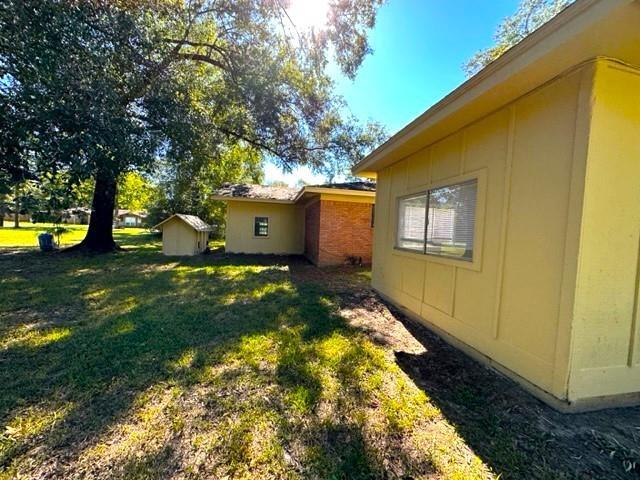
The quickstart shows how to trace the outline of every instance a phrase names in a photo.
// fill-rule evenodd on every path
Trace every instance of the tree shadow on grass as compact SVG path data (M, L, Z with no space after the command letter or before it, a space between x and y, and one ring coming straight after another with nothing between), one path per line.
M3 288L0 364L0 421L7 430L0 443L0 472L21 472L73 478L108 472L113 476L131 474L143 479L162 476L181 460L177 441L185 452L194 448L192 442L203 442L202 457L187 460L194 473L221 472L234 476L244 469L266 469L265 474L279 476L277 468L298 470L301 476L315 477L318 470L336 478L370 478L381 475L381 464L366 447L360 426L347 417L364 394L350 398L358 383L344 367L335 388L348 400L337 407L326 400L324 376L334 368L326 340L336 334L343 343L356 335L338 315L330 294L316 285L291 284L286 261L201 257L186 259L165 258L151 252L117 254L109 257L50 256L28 253L0 258ZM316 414L323 404L337 409L328 420ZM345 391L341 385L354 384Z
M396 362L431 399L466 442L482 460L504 479L534 479L543 478L622 479L637 478L640 473L640 454L637 441L637 430L640 425L640 408L627 408L580 414L562 414L538 400L509 379L479 364L432 333L425 327L407 318L400 312L390 306L396 317L425 348L425 352L418 354L396 352Z

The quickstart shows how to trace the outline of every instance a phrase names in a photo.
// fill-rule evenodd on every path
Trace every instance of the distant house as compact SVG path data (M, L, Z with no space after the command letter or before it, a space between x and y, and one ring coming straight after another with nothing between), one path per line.
M78 224L85 225L89 223L91 212L91 208L81 207L75 207L73 208L65 209L62 213L62 223L69 224Z
M146 212L140 211L133 211L124 209L120 209L116 212L115 219L115 226L119 228L132 227L141 227L145 226L147 216Z
M355 166L354 174L377 179L376 216L372 284L383 296L463 350L505 372L548 403L564 409L586 409L640 402L640 2L625 0L579 0L441 100Z
M163 254L171 256L186 256L195 255L204 252L207 248L208 244L209 234L212 228L197 216L182 214L175 214L153 227L154 230L158 230L162 232L163 246Z
M224 201L227 206L225 245L226 251L236 253L280 254L303 254L314 263L320 266L342 264L347 262L367 264L371 262L371 249L374 212L375 182L360 182L338 183L304 187L300 189L243 184L225 185L217 191L214 198Z

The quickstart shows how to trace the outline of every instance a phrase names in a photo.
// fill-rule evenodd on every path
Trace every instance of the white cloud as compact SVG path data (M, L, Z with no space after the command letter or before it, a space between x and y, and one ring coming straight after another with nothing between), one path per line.
M269 161L265 161L264 165L265 179L265 183L268 184L275 181L282 181L293 187L297 187L300 180L302 180L308 184L321 184L325 182L324 176L312 172L310 168L305 166L297 167L290 173L285 173L275 164Z

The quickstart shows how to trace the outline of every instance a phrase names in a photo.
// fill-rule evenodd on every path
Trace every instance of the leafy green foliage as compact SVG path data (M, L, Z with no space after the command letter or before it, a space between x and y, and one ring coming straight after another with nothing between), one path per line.
M369 49L365 34L373 25L380 0L345 0L333 3L326 30L291 33L285 2L254 0L139 1L86 2L35 0L7 0L0 11L0 101L3 107L0 150L9 160L0 164L4 177L13 178L26 171L56 175L62 172L72 185L91 178L96 179L92 218L86 243L91 248L109 249L113 246L110 215L114 205L116 179L125 171L150 172L163 160L176 171L205 172L234 145L272 158L288 169L303 163L319 169L327 156L358 155L359 129L340 115L342 103L332 92L332 82L324 71L331 51L346 74L352 77Z
M463 67L468 76L472 76L504 53L542 25L550 20L575 0L522 0L514 14L504 19L498 28L494 37L495 45L477 52Z
M117 198L118 208L136 211L146 210L150 205L155 193L153 185L143 176L136 172L128 172L120 176L118 183Z
M158 177L158 182L149 211L148 223L153 226L174 213L184 213L196 215L209 223L218 227L215 231L219 234L223 231L225 220L225 212L223 203L212 199L213 192L226 182L239 183L261 183L263 179L262 164L262 157L259 151L252 147L238 144L232 142L227 148L220 147L199 157L201 161L163 162Z
M70 232L70 229L64 226L59 224L55 224L55 225L47 229L46 231L51 234L56 238L56 245L59 247L61 244L61 239L62 235Z

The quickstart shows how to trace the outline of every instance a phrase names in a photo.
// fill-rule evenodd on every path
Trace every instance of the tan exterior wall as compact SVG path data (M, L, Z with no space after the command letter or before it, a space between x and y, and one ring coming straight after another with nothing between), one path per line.
M290 204L267 203L240 201L228 201L225 246L227 252L234 253L269 254L302 254L304 250L304 210L302 206ZM255 217L269 217L269 237L254 237L254 221Z
M569 396L571 400L640 392L640 340L638 318L640 227L640 71L612 62L600 61L598 65L593 96L593 116L589 144L577 283L575 304Z
M567 399L572 308L575 284L593 68L588 65L556 79L492 114L378 172L372 285L386 296L412 313L521 378L560 399ZM405 252L394 248L397 219L396 202L402 196L472 178L478 178L474 257L473 262Z
M163 253L166 255L176 255L183 256L193 255L201 253L206 249L208 241L208 232L198 232L179 219L173 218L162 226L163 244Z

